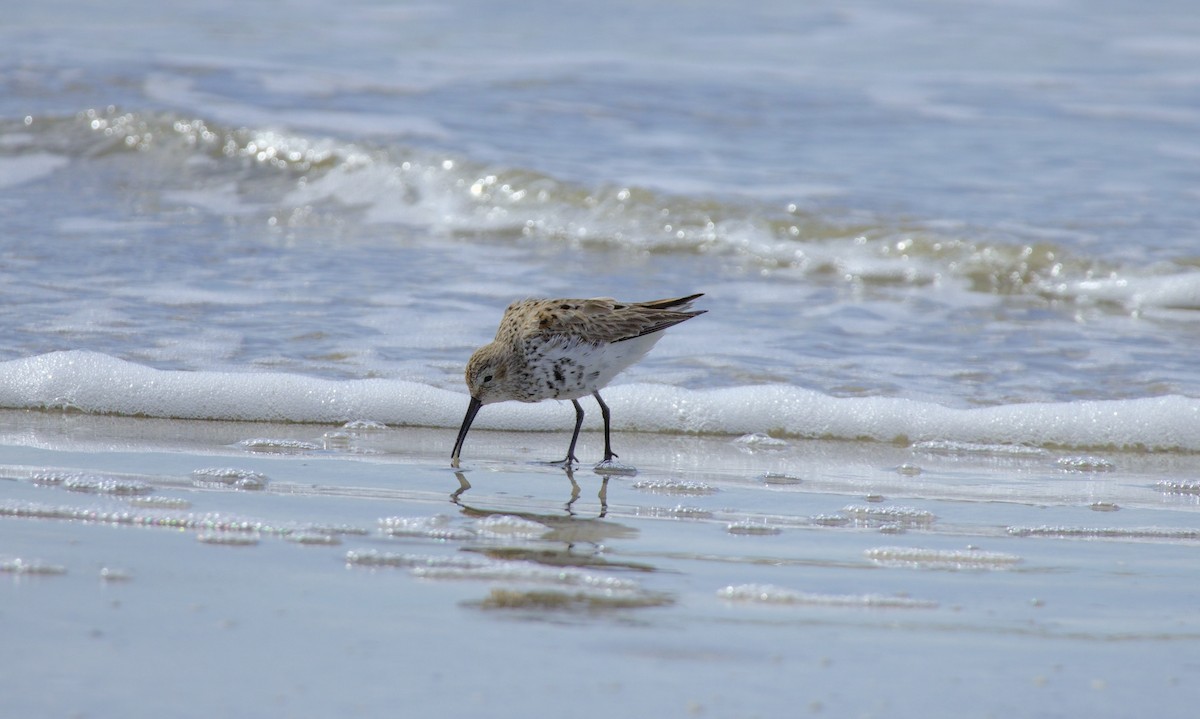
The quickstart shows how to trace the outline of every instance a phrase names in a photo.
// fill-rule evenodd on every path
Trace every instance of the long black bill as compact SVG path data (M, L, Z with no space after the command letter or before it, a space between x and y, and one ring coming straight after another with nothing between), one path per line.
M459 465L459 459L463 443L471 425L482 404L480 400L472 397L460 429L452 452L451 461L451 466L457 468Z

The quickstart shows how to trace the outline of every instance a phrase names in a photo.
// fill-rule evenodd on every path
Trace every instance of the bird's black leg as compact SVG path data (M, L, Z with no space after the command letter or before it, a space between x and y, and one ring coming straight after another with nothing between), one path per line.
M610 433L610 412L608 407L602 399L597 391L592 393L598 404L601 410L604 426L604 433L605 449L603 462L608 462L618 456L611 450Z
M571 399L576 412L576 420L573 433L568 450L566 458L560 462L553 463L570 468L572 464L579 461L575 456L574 452L584 417L584 411L581 405L576 399Z

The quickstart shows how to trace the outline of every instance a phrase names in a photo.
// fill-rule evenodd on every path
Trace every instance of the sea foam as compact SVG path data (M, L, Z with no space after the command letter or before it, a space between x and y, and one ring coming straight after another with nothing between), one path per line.
M688 389L664 385L626 384L605 390L617 430L650 432L742 435L759 432L798 437L917 442L935 440L982 444L1127 449L1200 450L1200 400L1176 395L1119 400L1016 404L958 409L930 402L890 397L836 397L789 385L764 385L714 389ZM464 394L415 382L383 379L335 380L284 373L157 370L93 351L56 352L0 363L0 407L16 409L64 409L95 413L168 418L333 423L367 419L395 426L458 427L468 400ZM532 405L506 403L484 408L476 424L478 428L517 431L548 431L569 428L573 413L567 403L548 402ZM589 412L586 425L593 429L599 426L598 412Z

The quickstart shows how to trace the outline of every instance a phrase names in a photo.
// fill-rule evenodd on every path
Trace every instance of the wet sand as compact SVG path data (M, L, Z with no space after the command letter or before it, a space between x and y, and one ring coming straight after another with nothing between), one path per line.
M273 716L939 716L1190 717L1200 696L1195 678L1200 668L1200 456L1063 451L927 443L921 446L751 438L616 435L613 446L638 474L604 478L585 467L572 475L533 462L560 454L566 434L473 432L459 474L447 466L452 430L152 420L6 411L0 414L0 590L6 660L0 683L11 716L150 717L266 714ZM577 454L586 461L599 456L600 435L584 433Z

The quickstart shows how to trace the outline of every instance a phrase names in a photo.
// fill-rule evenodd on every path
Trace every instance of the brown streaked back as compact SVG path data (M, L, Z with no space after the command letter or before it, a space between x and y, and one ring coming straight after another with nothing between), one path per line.
M587 343L618 342L656 333L707 311L691 311L690 303L704 293L689 296L633 303L620 302L611 298L569 299L531 299L515 302L506 309L495 338L499 342L519 342L534 337L550 337L556 335L569 335Z

